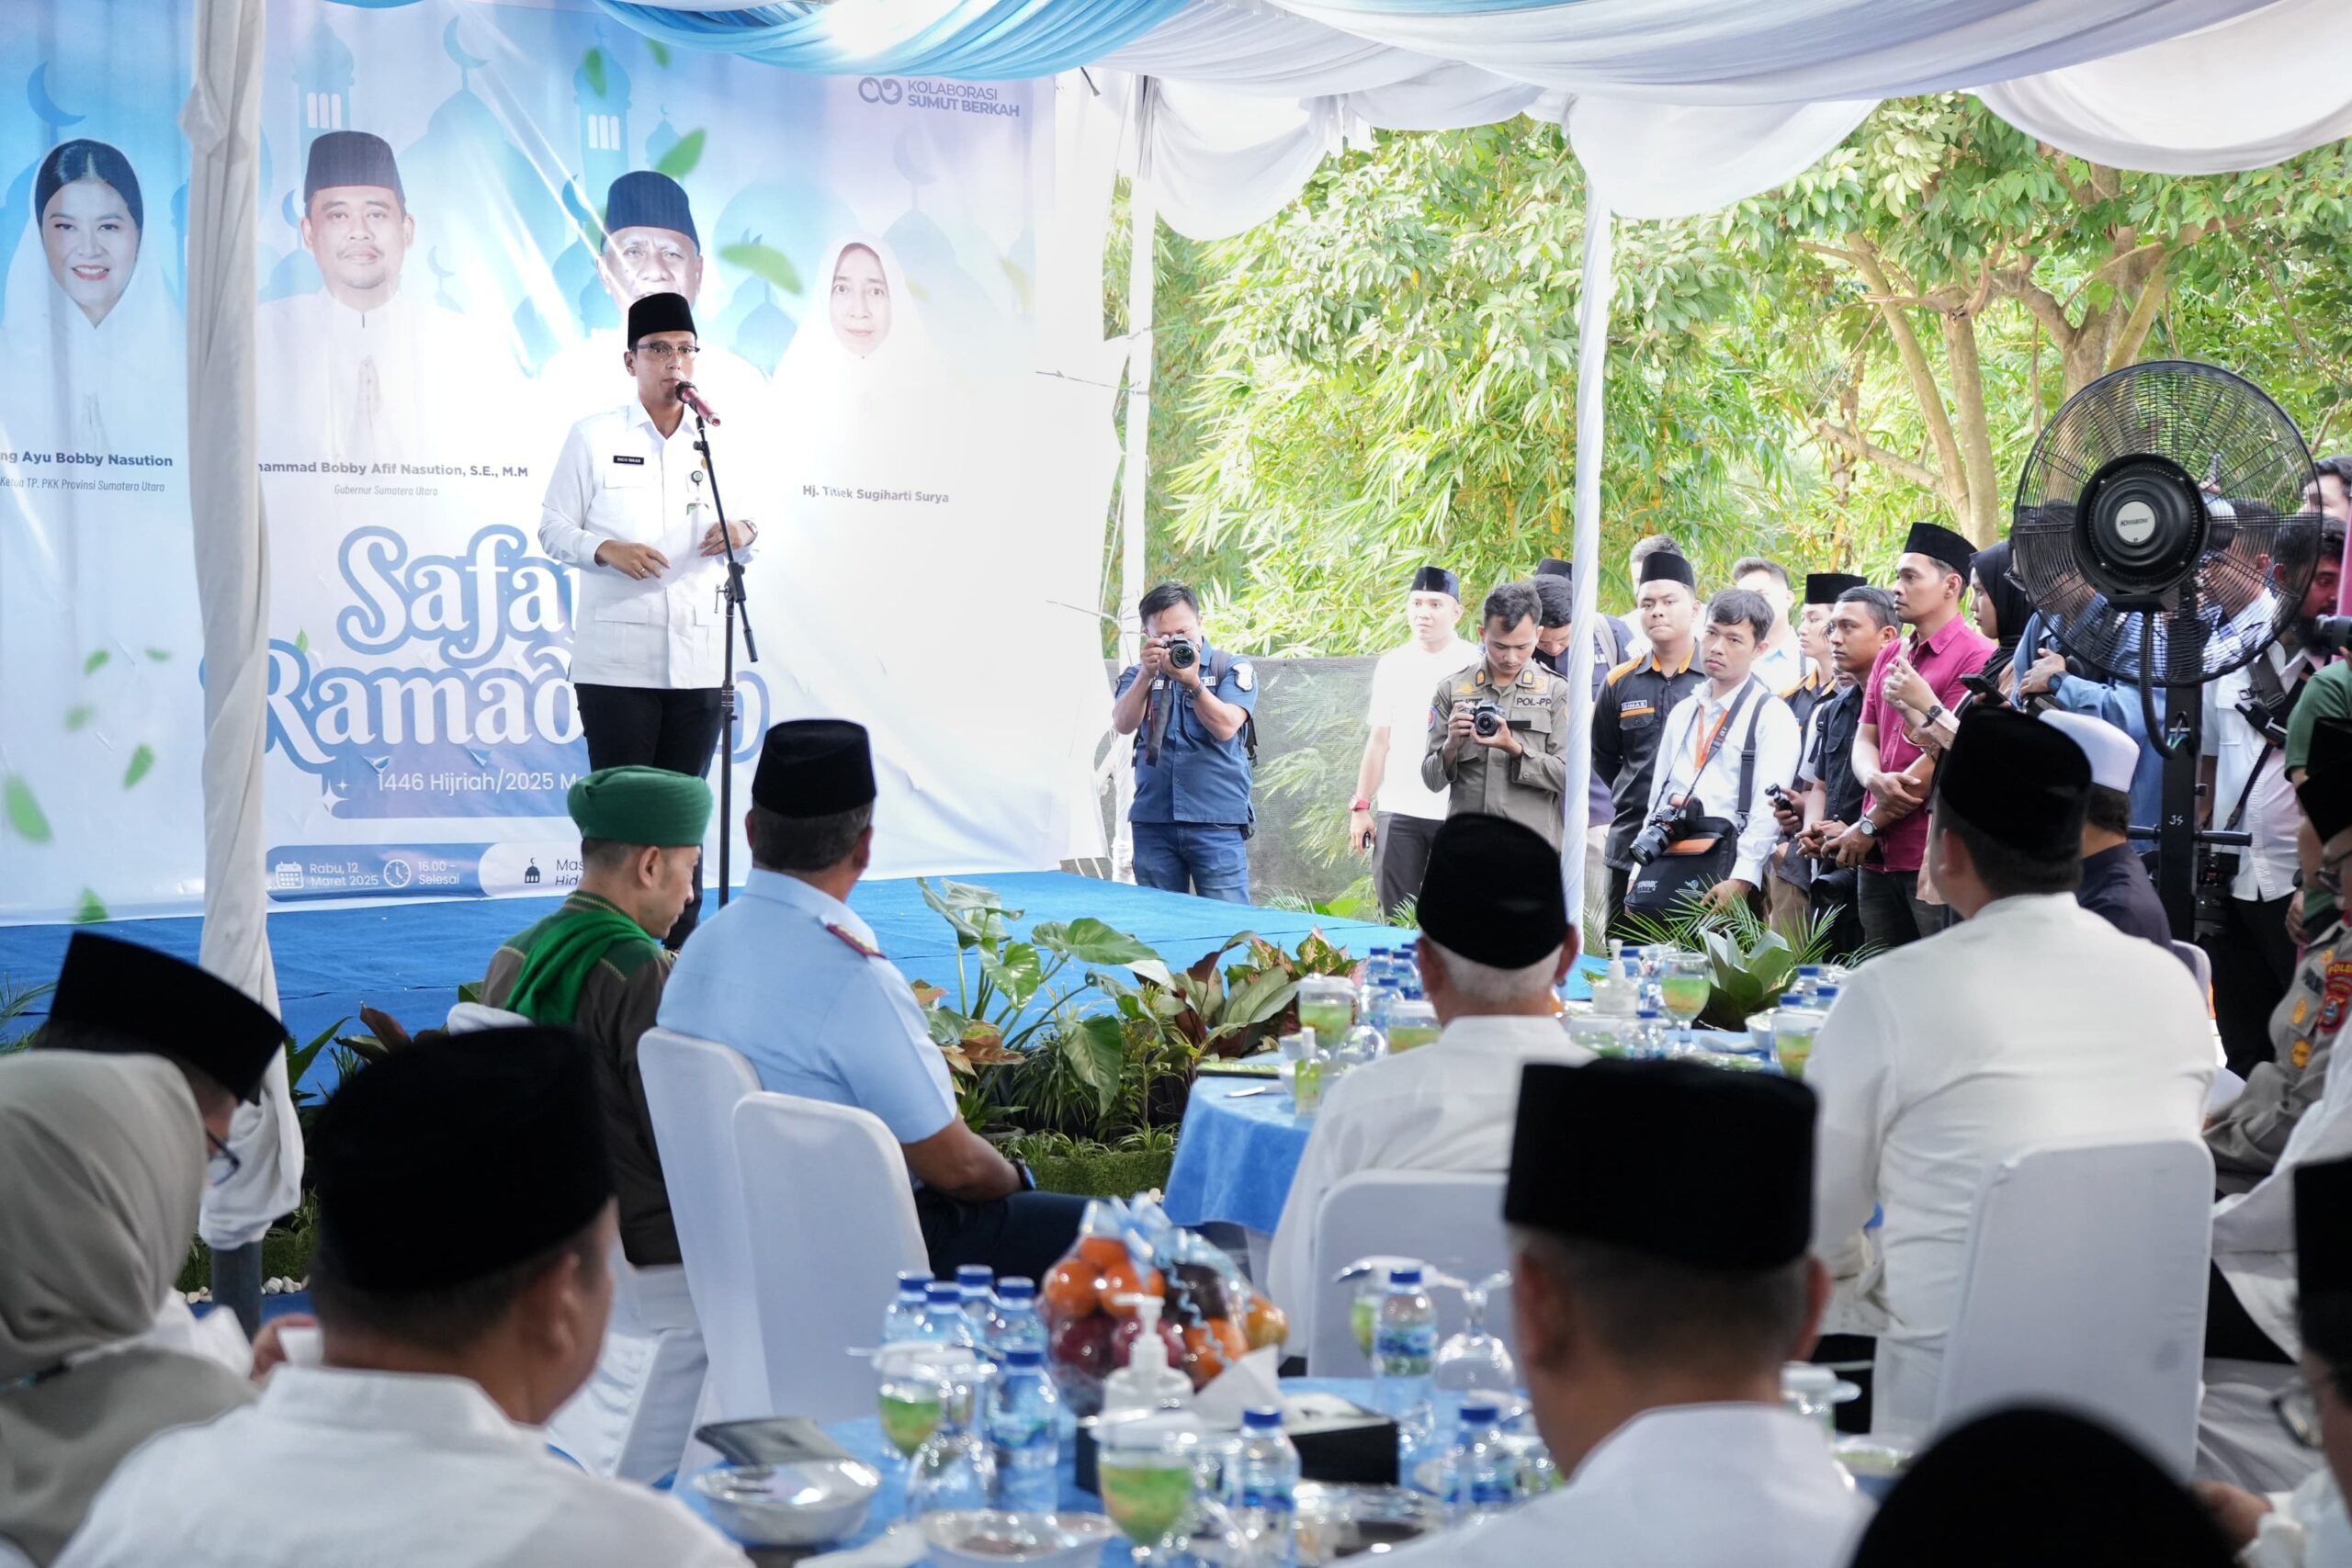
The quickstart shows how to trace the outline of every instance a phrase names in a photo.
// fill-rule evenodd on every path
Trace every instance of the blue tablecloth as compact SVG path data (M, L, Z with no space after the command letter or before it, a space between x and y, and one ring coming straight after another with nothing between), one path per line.
M827 1425L826 1433L853 1457L875 1467L884 1477L882 1487L874 1499L862 1529L839 1545L843 1549L861 1546L876 1539L905 1517L904 1461L882 1437L877 1418L869 1417ZM1094 1495L1078 1490L1075 1480L1076 1439L1066 1421L1058 1468L1058 1507L1064 1511L1100 1513L1102 1504ZM1374 1389L1370 1379L1283 1379L1285 1392L1337 1393L1369 1407ZM683 1475L675 1487L676 1495L707 1519L710 1516L701 1493ZM1105 1563L1126 1563L1129 1555L1124 1541L1115 1539L1105 1552Z
M1274 1232L1313 1125L1293 1113L1289 1096L1273 1079L1200 1077L1193 1083L1164 1195L1164 1209L1177 1224L1190 1227L1212 1222L1233 1224L1268 1234ZM1243 1091L1266 1087L1270 1092L1250 1096Z

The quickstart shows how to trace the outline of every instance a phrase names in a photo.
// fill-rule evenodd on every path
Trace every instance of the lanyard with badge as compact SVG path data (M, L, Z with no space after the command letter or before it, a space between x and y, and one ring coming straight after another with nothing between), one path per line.
M1694 795L1706 767L1720 750L1720 743L1758 684L1752 674L1718 718L1701 733L1700 728L1703 716L1703 699L1697 705L1684 739L1690 741L1696 731L1696 761L1687 790ZM1679 743L1675 750L1679 753L1681 747Z

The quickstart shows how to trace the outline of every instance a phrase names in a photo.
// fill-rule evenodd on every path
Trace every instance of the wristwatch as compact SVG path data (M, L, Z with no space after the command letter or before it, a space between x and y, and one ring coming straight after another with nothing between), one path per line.
M1351 801L1349 808L1351 812L1369 811L1373 808L1373 803L1365 797L1360 795L1355 797Z
M1932 726L1946 713L1943 706L1939 702L1932 705L1922 716L1919 724L1922 728Z
M1021 1180L1021 1191L1033 1192L1038 1190L1038 1185L1033 1169L1025 1160L1015 1159L1012 1162Z
M1857 830L1867 839L1876 839L1879 829L1877 824L1865 814L1855 825Z

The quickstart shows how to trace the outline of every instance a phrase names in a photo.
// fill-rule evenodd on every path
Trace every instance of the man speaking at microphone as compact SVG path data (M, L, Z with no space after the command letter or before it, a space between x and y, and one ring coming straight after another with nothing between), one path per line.
M635 300L628 310L622 366L635 379L635 396L621 406L582 418L571 430L544 499L538 540L551 559L578 569L571 672L592 770L648 765L697 777L707 775L722 725L727 546L689 412L697 343L690 305L680 294L658 292ZM691 899L664 940L673 951L697 923L703 878L697 863ZM750 517L732 518L729 534L739 559L745 558L758 531Z

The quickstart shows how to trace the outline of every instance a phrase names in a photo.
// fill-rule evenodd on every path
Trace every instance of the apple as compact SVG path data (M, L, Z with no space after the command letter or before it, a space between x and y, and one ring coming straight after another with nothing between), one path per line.
M1058 1364L1099 1377L1111 1367L1111 1342L1115 1322L1100 1314L1066 1320L1053 1329L1049 1348L1050 1358Z
M1134 1348L1142 1336L1143 1324L1139 1316L1120 1322L1111 1340L1109 1351L1112 1367L1125 1368L1129 1364ZM1168 1351L1169 1365L1181 1368L1183 1363L1184 1348L1180 1331L1172 1325L1162 1322L1157 1330Z

